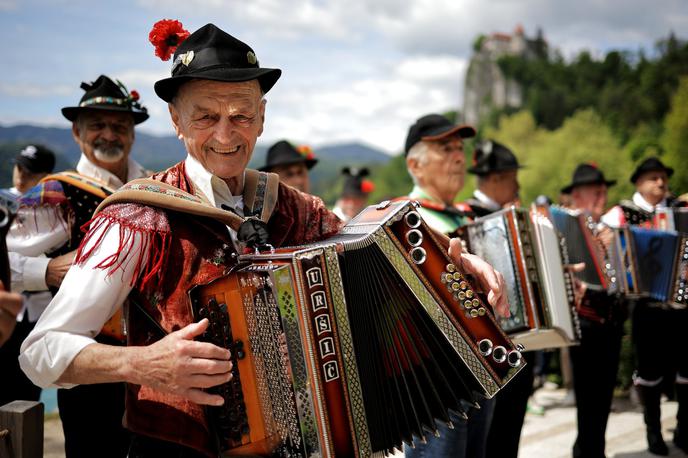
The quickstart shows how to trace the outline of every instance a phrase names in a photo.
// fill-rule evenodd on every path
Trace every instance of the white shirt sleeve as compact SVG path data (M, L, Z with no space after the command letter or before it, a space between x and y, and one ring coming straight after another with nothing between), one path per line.
M74 265L69 269L57 294L50 303L33 330L22 344L19 359L21 368L35 384L44 388L51 387L69 388L75 385L68 384L58 385L56 382L78 353L85 347L95 342L94 338L100 331L109 318L121 307L132 288L131 285L137 262L126 262L114 272L110 269L105 270L95 267L106 258L118 251L120 239L120 227L117 223L100 230L106 232L98 247L82 265ZM123 256L142 249L141 234L136 234L133 243ZM99 232L91 237L88 247L100 238Z
M6 239L8 252L10 252L10 261L12 273L12 290L17 292L28 291L43 291L48 289L45 280L47 265L50 260L44 255L64 245L69 239L68 223L64 219L61 211L56 211L55 207L47 207L34 208L21 208L7 235Z

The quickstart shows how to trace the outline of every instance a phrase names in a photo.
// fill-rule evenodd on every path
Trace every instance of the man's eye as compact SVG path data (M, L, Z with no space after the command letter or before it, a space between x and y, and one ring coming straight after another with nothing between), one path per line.
M105 124L103 123L96 123L89 125L89 127L92 130L101 130L105 128Z

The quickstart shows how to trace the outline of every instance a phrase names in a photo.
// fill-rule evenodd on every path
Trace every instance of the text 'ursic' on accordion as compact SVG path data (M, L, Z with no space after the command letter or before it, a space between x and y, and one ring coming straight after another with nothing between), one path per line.
M573 345L578 342L580 330L574 300L572 278L563 266L567 263L564 243L548 219L536 212L531 213L527 210L511 207L480 218L473 223L461 228L460 234L468 250L484 259L504 275L511 312L509 317L499 317L498 321L515 343L523 345L527 351Z
M686 307L688 303L688 234L676 232L642 228L631 226L630 231L638 267L639 287L640 292L655 300L668 303L678 307Z
M518 349L495 322L492 312L473 289L468 279L454 266L436 235L426 226L410 201L401 201L368 207L333 237L311 245L276 250L272 253L242 256L238 267L225 277L189 292L197 320L208 316L213 324L205 337L232 350L233 380L212 390L225 397L225 406L208 410L224 454L274 454L284 456L369 456L394 450L437 432L437 423L451 424L448 410L463 416L480 399L494 396L525 364Z

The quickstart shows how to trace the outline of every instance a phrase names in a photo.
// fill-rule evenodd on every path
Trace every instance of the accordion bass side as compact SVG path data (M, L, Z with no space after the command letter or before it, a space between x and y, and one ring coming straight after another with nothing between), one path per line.
M334 237L311 245L240 257L241 264L227 276L189 292L197 319L208 316L213 324L206 337L231 349L235 370L233 380L215 390L225 398L225 407L208 409L224 454L272 454L282 456L366 456L391 451L436 433L438 423L450 424L449 411L464 415L481 398L494 396L523 366L520 351L497 325L491 312L463 274L453 265L433 232L429 230L410 202L402 201L368 207Z
M652 225L655 228L662 230L678 231L679 232L688 233L688 208L682 207L668 207L664 208L656 209L653 216Z
M497 319L501 326L517 344L521 344L528 350L554 348L576 344L579 338L578 318L575 309L570 274L562 269L566 255L565 246L549 221L543 216L534 211L532 215L526 210L513 207L479 218L476 222L461 229L468 249L490 263L504 276L507 286L511 317Z

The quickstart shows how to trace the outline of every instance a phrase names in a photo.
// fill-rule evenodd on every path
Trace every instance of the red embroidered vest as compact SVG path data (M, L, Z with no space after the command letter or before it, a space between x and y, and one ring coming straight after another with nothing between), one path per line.
M130 304L127 319L128 345L148 345L164 337L161 329L168 333L181 329L193 321L188 290L195 285L209 282L221 276L233 263L236 254L227 229L222 223L208 219L136 204L114 204L105 208L95 217L75 262L81 262L89 256L98 245L97 241L87 252L83 247L101 226L116 223L120 224L120 245L117 252L100 263L98 267L113 270L127 262L136 262L135 284L129 299L137 302L143 311ZM209 456L217 456L202 407L179 396L157 391L149 387L128 384L124 426L137 433L181 444L203 452ZM297 245L327 237L338 232L342 224L336 216L327 210L320 199L297 191L280 183L277 204L268 224L272 246ZM194 193L193 185L186 175L183 162L152 177L190 193ZM134 233L143 239L142 252L132 254L131 249Z

